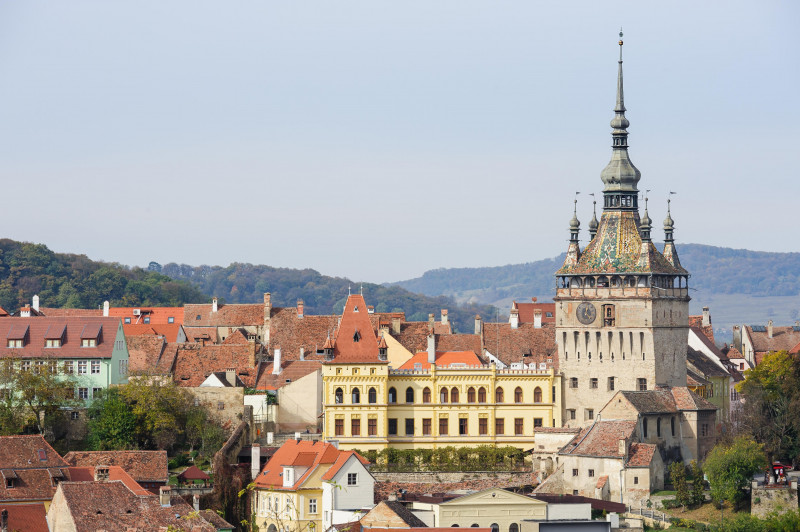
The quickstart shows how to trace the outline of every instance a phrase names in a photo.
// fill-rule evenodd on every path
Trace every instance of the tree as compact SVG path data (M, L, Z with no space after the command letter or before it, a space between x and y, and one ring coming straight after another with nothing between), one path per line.
M128 405L122 398L118 389L108 389L102 399L95 400L88 411L88 423L89 445L94 450L136 449L137 418Z
M717 502L728 501L736 505L745 497L745 488L749 485L754 474L763 470L767 463L762 445L745 436L739 436L731 444L719 444L712 449L705 461L704 468L710 486L712 499Z
M684 463L676 461L669 465L669 470L670 478L676 492L676 500L684 509L692 504L691 494L688 487L686 476L686 469Z
M705 498L703 487L704 480L703 471L699 464L696 460L693 460L690 465L693 481L692 488L690 493L691 497L691 505L696 506L702 504Z
M130 380L128 384L119 387L119 395L128 405L136 419L136 430L137 446L144 449L171 449L184 435L188 410L193 401L189 393L172 382L158 377L138 377Z

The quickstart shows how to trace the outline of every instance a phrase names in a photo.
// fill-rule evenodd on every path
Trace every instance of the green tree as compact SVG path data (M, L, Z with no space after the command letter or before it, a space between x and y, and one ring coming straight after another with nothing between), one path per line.
M108 389L103 398L94 401L88 411L88 443L93 450L135 449L137 445L136 439L137 427L137 418L129 406L120 395L119 389Z
M693 506L697 506L703 503L705 499L703 485L704 481L703 470L697 461L693 460L690 465L690 468L693 479L692 487L690 492L691 504Z
M691 494L689 490L686 475L686 469L684 463L676 461L669 465L669 472L671 481L676 492L676 500L684 509L692 504Z
M735 438L731 444L719 444L712 449L705 461L703 468L708 478L712 499L717 502L728 501L735 505L742 501L745 495L745 489L749 484L754 474L763 470L767 463L762 445L745 436Z
M138 447L145 449L170 449L183 437L186 425L187 414L193 400L188 392L171 382L158 377L138 377L130 380L128 384L119 387L119 393L131 410L136 419L136 434Z

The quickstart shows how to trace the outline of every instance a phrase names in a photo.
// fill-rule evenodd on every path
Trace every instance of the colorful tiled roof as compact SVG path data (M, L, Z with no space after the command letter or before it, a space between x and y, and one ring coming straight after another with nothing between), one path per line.
M458 366L463 365L470 367L481 366L482 362L473 351L437 351L435 355L435 364L437 368L446 368L454 365ZM398 368L402 370L425 369L430 369L430 365L427 352L418 352Z
M71 451L64 456L64 460L72 466L89 466L93 467L99 465L119 466L123 469L137 482L161 482L166 483L168 479L168 460L166 451Z
M311 474L321 465L334 464L338 458L339 454L348 451L340 451L332 444L319 441L315 442L303 440L289 440L278 448L254 481L255 486L278 490L288 490L293 491L300 487ZM314 455L314 461L303 474L296 478L293 486L283 487L283 467L292 465L300 453L309 453Z
M44 468L63 467L70 465L47 442L42 435L18 435L14 436L0 436L0 469L6 469L40 467Z

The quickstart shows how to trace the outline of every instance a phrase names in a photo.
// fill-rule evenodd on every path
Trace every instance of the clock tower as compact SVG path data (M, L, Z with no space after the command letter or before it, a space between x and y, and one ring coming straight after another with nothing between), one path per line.
M579 244L579 223L575 210L570 224L570 241L565 263L556 273L556 339L563 378L565 424L579 426L591 423L599 411L618 390L649 390L662 386L685 387L689 305L688 284L689 274L680 264L673 240L674 223L669 213L664 223L666 248L661 253L650 240L651 222L645 200L643 216L639 216L639 190L637 186L642 174L630 160L628 150L628 121L625 115L622 66L622 40L620 40L616 104L612 121L612 158L601 174L603 185L603 209L599 224L595 217L590 225L590 241L582 251Z

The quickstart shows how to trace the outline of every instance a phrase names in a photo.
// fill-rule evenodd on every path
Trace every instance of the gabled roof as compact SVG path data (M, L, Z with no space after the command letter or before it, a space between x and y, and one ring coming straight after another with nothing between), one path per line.
M435 355L435 364L437 368L447 368L453 365L459 366L464 365L468 367L472 367L481 366L483 363L473 351L444 351L437 351ZM429 369L431 365L428 361L428 352L419 352L400 366L400 370Z
M558 454L569 455L600 457L623 459L623 457L619 452L619 439L630 440L634 435L637 421L632 420L602 420L582 429Z
M286 385L296 381L312 373L321 369L322 362L315 360L307 360L301 361L297 360L282 364L282 372L276 375L272 373L273 369L273 364L265 363L260 366L260 373L255 387L259 390L276 390Z
M388 363L379 360L378 356L379 352L377 338L371 322L363 296L355 294L348 297L334 341L334 363Z
M703 353L687 346L687 364L697 373L708 379L712 377L728 377L729 373L718 364Z
M234 368L238 376L247 387L254 387L256 378L256 369L254 351L255 345L248 343L246 344L216 344L201 346L194 344L179 344L173 372L173 380L181 386L198 387L213 372L223 372L230 368Z
M282 360L287 361L299 360L302 347L304 359L312 359L323 360L323 355L316 352L322 349L327 337L334 333L339 319L337 315L323 315L319 316L305 314L299 317L297 307L288 307L284 308L272 308L270 321L269 348L273 353L275 348L280 348Z
M333 480L340 470L351 457L361 462L363 466L369 465L369 461L361 455L355 451L340 451L334 463L328 471L323 475L322 480Z
M265 306L262 302L258 304L219 304L217 312L213 312L213 304L186 304L183 309L184 313L183 323L187 326L217 327L222 326L232 327L251 326L263 326Z
M534 323L534 315L535 310L540 310L542 323L555 323L555 303L523 302L514 301L512 304L512 308L516 308L519 313L519 323Z
M289 440L278 448L254 481L255 486L272 490L281 490L294 491L301 488L305 482L314 472L319 467L330 467L336 464L342 455L351 456L355 451L341 451L332 444L320 441L316 442L301 440ZM293 465L301 453L313 455L313 463L309 457L303 457L302 462L310 464L302 475L297 478L292 486L283 487L283 467Z
M769 338L768 328L764 326L752 325L744 326L745 331L751 338L754 351L758 353L764 353L772 351L790 350L800 343L800 327L796 326L773 326L773 331L772 338Z
M142 307L109 307L109 316L121 318L131 318L131 324L144 323L145 318L149 319L150 324L155 325L170 325L169 318L172 318L172 324L179 326L183 323L184 315L184 307ZM134 314L135 309L139 311L138 314Z
M402 503L397 501L381 501L361 518L360 523L367 526L371 531L374 525L380 524L395 529L403 529L413 527L426 527L427 525Z
M626 463L626 467L649 467L657 450L657 445L644 443L631 443L628 452L628 459Z
M674 413L685 410L714 410L718 408L693 392L687 387L664 387L653 390L639 391L619 391L609 402L613 401L615 397L620 396L626 398L638 413L645 414Z
M176 342L181 328L179 324L123 324L123 329L125 336L129 339L133 337L144 335L152 335L164 337L167 342Z
M136 482L161 482L166 483L168 479L168 460L166 451L71 451L64 456L64 461L74 466L92 466L101 465L118 466L124 469Z
M713 345L714 341L714 336L713 327L711 324L711 320L709 315L709 325L703 327L703 316L701 315L688 316L689 326L693 328L696 328L700 331L710 340Z
M8 511L8 530L14 532L49 532L44 503L30 503L24 504L3 505L2 509Z
M156 368L166 345L166 341L163 337L150 335L132 336L126 338L129 356L129 371L134 374L139 373L152 373Z
M514 363L537 364L544 363L558 371L558 359L555 338L555 323L544 323L541 328L536 328L533 323L520 324L518 328L513 329L509 323L483 323L483 344L485 349L505 364L510 365Z
M29 468L41 468L64 467L69 465L67 461L58 454L47 442L42 435L17 435L15 436L0 436L0 469Z
M10 317L0 320L0 339L26 339L22 348L8 348L5 340L0 345L0 358L82 358L86 359L111 358L117 332L120 326L119 318L91 317L56 318L44 317ZM45 348L48 329L60 329L63 325L67 329L60 348ZM99 338L96 347L82 347L81 338ZM20 336L19 331L25 333Z
M140 486L125 470L118 466L106 466L108 470L108 481L120 481L132 492L137 495L142 495L147 496L152 494L149 491ZM95 470L97 466L74 466L67 469L70 482L95 482Z

